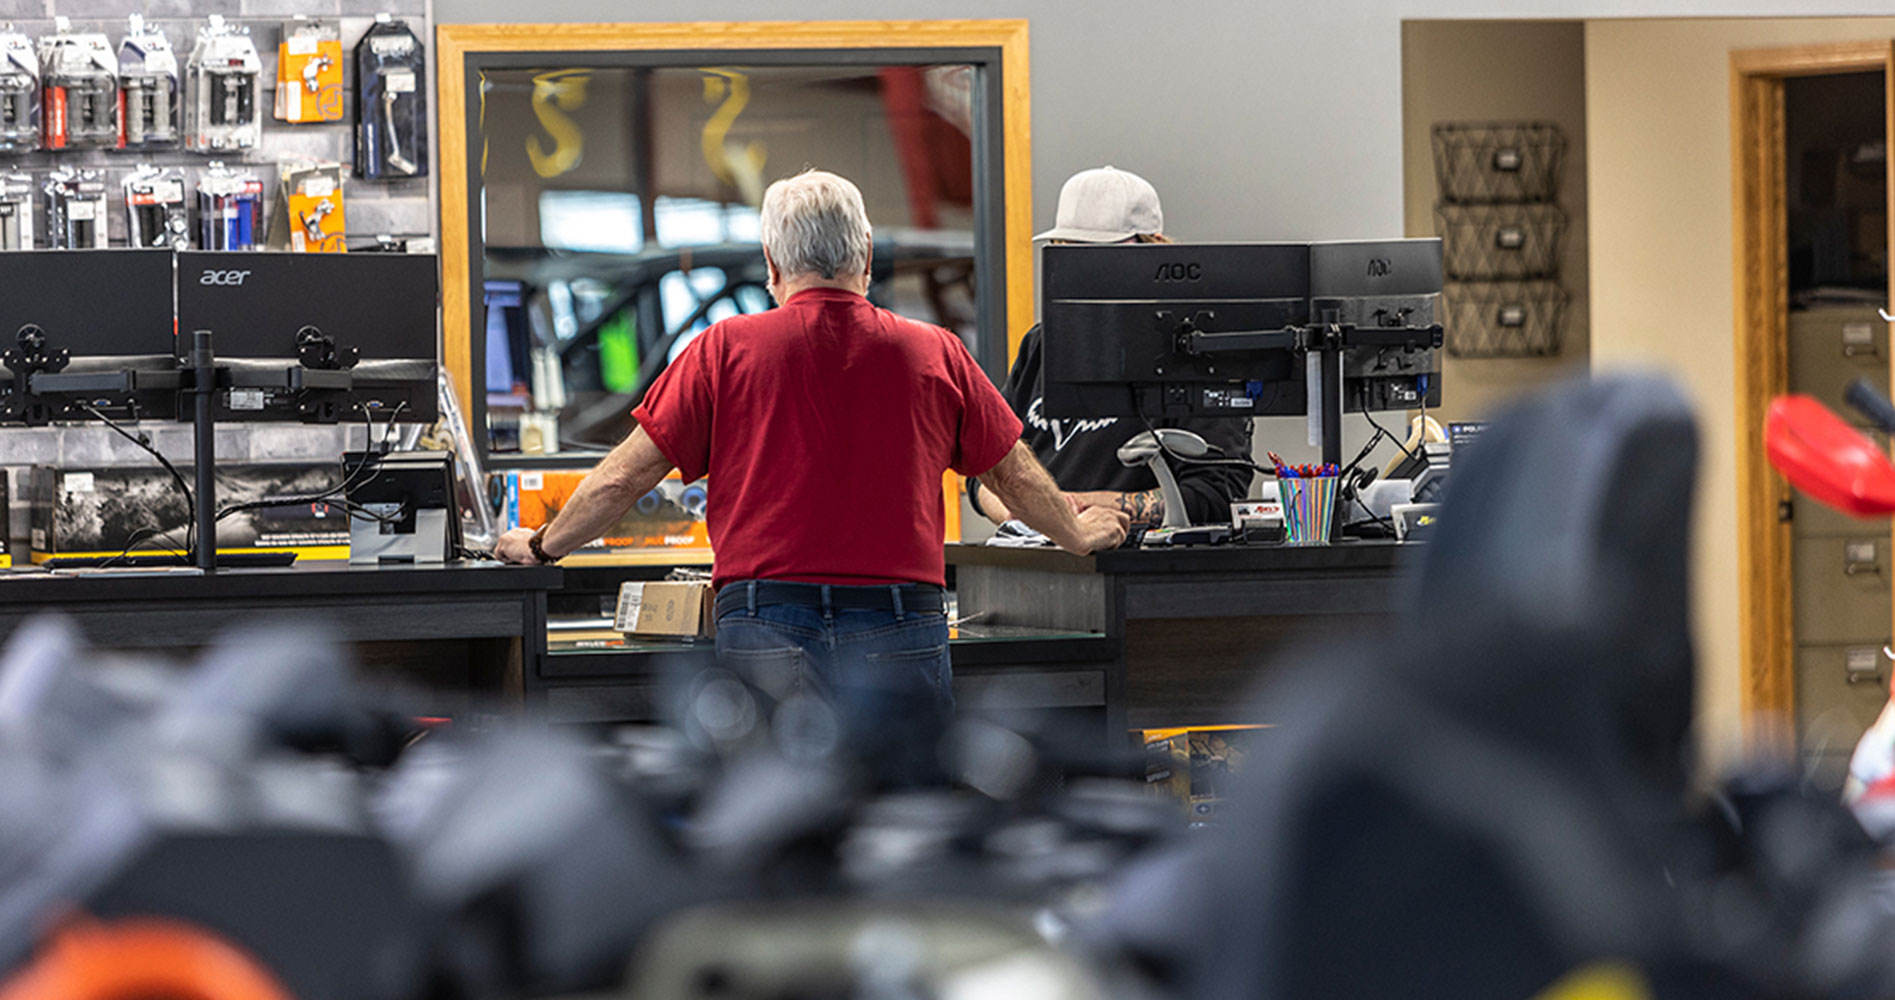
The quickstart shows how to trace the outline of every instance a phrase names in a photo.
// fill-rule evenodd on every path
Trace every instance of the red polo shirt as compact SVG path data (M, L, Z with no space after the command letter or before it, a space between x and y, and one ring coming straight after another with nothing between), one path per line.
M982 475L1006 455L1021 435L1021 422L957 337L941 328L903 318L842 290L814 289L799 293L777 310L725 319L695 338L653 385L632 415L687 481L708 475L707 518L717 585L750 578L854 585L901 582L944 583L942 474L947 468L968 476Z

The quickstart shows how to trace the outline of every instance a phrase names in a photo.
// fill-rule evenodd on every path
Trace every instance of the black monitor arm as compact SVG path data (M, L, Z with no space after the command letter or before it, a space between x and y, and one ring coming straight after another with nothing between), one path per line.
M62 348L50 348L44 329L29 323L18 330L15 346L0 350L0 361L12 375L12 386L5 399L0 402L0 420L43 426L51 420L51 408L37 397L33 390L34 376L62 371L70 361L69 351Z
M299 360L303 368L315 370L344 370L353 368L359 359L359 350L351 346L339 346L333 336L314 326L305 325L297 331L295 339Z
M1322 321L1308 326L1290 325L1278 330L1210 332L1202 328L1215 321L1215 314L1206 310L1181 320L1177 326L1178 345L1183 353L1204 355L1245 351L1287 350L1306 355L1314 353L1320 356L1323 463L1334 465L1341 463L1341 425L1342 403L1340 395L1342 352L1355 347L1396 348L1409 352L1442 347L1445 327L1437 323L1419 327L1408 324L1408 310L1375 312L1376 326L1340 322L1334 309L1326 309Z

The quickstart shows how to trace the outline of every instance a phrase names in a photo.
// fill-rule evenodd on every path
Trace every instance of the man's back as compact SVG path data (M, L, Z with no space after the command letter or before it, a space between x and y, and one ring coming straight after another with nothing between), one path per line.
M725 320L693 342L653 388L634 416L687 479L709 473L708 519L719 584L735 579L773 579L825 583L942 582L943 470L982 473L1005 455L1019 436L1020 425L953 334L879 310L851 291L820 288L800 292L777 311Z

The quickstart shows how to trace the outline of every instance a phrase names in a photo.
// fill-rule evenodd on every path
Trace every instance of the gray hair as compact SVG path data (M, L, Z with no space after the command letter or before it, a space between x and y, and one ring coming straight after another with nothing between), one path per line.
M860 191L850 180L826 171L810 170L771 184L763 195L761 211L761 242L785 277L812 274L833 280L838 274L853 275L867 271L870 228Z

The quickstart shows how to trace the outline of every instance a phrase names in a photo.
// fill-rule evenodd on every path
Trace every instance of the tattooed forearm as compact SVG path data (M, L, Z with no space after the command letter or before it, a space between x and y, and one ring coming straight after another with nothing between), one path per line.
M1158 490L1118 494L1117 509L1127 514L1133 524L1145 524L1154 526L1162 524L1165 514L1162 496Z

